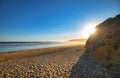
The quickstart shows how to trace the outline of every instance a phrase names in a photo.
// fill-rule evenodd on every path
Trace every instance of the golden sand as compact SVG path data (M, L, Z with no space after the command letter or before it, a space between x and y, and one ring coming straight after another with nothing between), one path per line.
M0 78L10 77L23 78L54 78L58 78L65 77L65 78L69 77L70 73L71 70L73 65L77 62L80 56L83 55L84 51L84 45L80 45L76 44L78 45L71 45L55 47L40 49L27 50L14 52L2 53L0 53Z

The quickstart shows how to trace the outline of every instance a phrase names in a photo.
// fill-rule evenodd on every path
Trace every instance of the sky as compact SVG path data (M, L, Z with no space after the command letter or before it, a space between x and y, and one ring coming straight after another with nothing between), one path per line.
M84 38L81 34L82 29L84 28L86 24L93 23L94 23L98 24L102 22L106 19L110 17L113 17L120 13L120 0L0 0L0 41L45 41L64 40L73 39Z

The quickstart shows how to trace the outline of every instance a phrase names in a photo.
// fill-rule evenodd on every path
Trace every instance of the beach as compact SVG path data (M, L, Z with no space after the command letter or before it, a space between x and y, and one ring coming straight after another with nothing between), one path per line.
M53 47L41 49L26 50L14 52L0 53L0 78L68 78L70 75L72 68L73 65L78 61L79 57L83 55L85 50L84 45L78 44L72 44L74 45L69 45Z

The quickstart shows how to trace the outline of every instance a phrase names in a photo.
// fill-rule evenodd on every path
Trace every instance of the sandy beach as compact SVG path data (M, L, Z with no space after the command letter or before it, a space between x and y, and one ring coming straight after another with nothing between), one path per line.
M55 47L41 49L37 49L21 51L16 52L0 53L0 78L68 78L70 75L72 67L78 60L80 56L84 54L84 45L80 45L76 44L77 45L71 45Z

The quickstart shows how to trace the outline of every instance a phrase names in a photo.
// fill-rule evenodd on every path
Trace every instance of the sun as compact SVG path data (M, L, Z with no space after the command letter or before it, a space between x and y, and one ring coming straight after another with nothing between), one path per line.
M96 27L97 23L87 23L81 31L81 34L82 38L88 38L91 34L95 33L95 25Z

